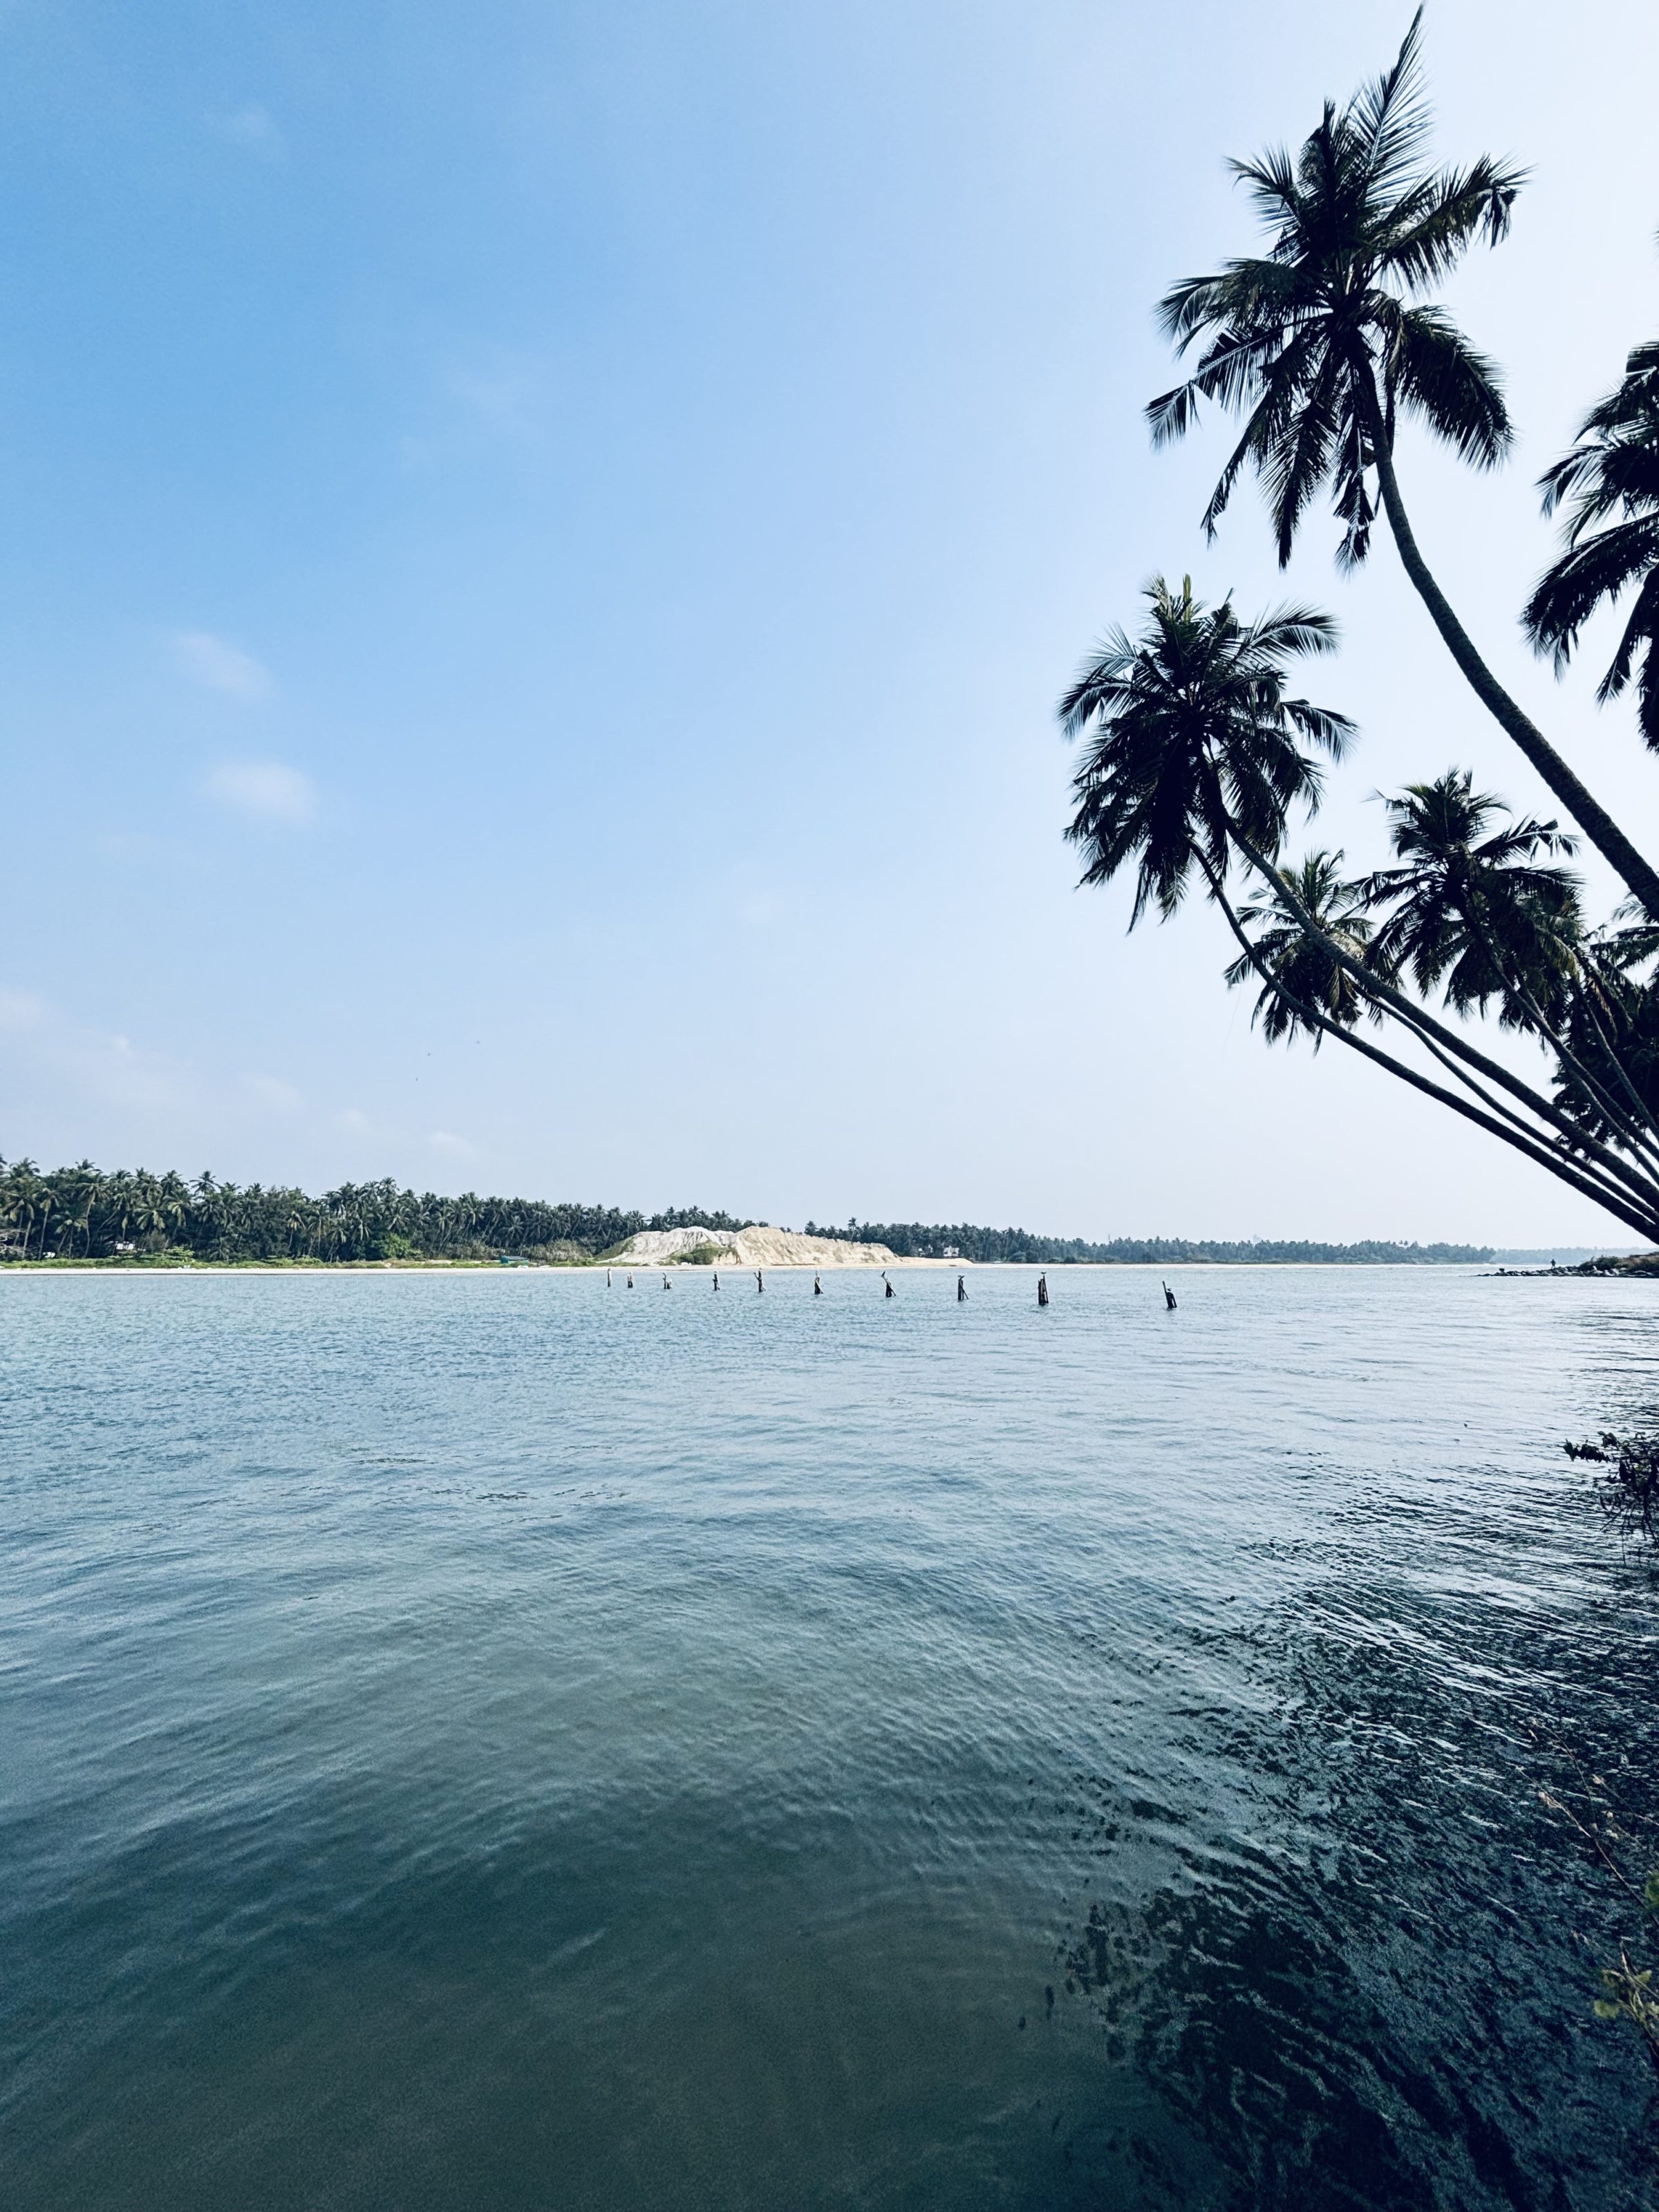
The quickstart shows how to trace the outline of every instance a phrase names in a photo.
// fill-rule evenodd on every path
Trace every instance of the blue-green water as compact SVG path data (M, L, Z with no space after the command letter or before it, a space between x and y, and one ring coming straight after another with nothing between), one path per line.
M1536 1796L1584 1758L1634 1814L1659 1802L1656 1575L1607 1530L1558 1440L1659 1401L1653 1287L1406 1269L1183 1272L1176 1315L1139 1271L1054 1272L1046 1314L1027 1273L902 1274L892 1302L868 1274L752 1280L537 1273L0 1278L4 1750L0 1774L0 2199L14 2212L599 2208L1614 2207L1653 2202L1653 2081L1634 2035L1590 2017L1595 1968L1631 1917Z

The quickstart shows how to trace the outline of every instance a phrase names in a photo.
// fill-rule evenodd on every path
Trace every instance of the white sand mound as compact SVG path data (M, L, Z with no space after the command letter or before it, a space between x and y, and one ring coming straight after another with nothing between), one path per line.
M831 1268L851 1267L892 1267L906 1265L884 1246L806 1236L769 1227L753 1226L739 1231L723 1231L698 1224L666 1231L639 1232L622 1250L613 1262L646 1266L674 1264L687 1251L714 1245L729 1264L753 1267Z

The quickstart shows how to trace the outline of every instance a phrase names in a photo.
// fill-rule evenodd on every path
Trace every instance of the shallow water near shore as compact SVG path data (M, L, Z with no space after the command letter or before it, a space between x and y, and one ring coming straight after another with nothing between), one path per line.
M1634 2207L1655 2203L1653 2078L1632 2033L1592 2019L1595 1975L1631 1916L1537 1797L1585 1759L1633 1815L1659 1812L1659 1580L1610 1533L1559 1440L1659 1411L1659 1289L1618 1281L1495 1280L1463 1269L1182 1269L1175 1315L1142 1270L1050 1270L1054 1304L1037 1312L1031 1270L903 1274L890 1302L872 1274L722 1279L551 1273L0 1277L0 2198L15 2212L399 2207L415 2212L812 2207Z

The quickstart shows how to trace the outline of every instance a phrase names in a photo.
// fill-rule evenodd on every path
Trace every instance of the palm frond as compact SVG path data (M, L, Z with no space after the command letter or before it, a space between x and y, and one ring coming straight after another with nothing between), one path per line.
M1599 607L1616 599L1638 577L1653 574L1659 564L1659 514L1607 530L1564 552L1539 580L1522 614L1522 629L1536 651L1551 654L1559 674L1568 664L1582 629Z
M1495 364L1476 350L1439 308L1418 307L1395 316L1384 372L1388 385L1405 410L1415 415L1474 466L1494 466L1505 454L1514 437Z
M1121 627L1108 634L1080 668L1078 675L1063 696L1057 710L1064 732L1069 738L1078 736L1098 711L1115 703L1126 694L1137 650Z
M1494 246L1508 234L1514 204L1530 174L1525 168L1482 155L1467 169L1448 168L1416 181L1389 210L1378 243L1377 261L1411 291L1420 291L1451 275L1479 237Z
M1334 710L1321 708L1302 699L1288 699L1284 702L1285 713L1301 736L1322 748L1334 762L1340 763L1358 731L1358 725L1346 716Z
M1644 657L1638 691L1638 724L1647 744L1659 750L1659 729L1650 728L1659 705L1659 668L1656 668L1656 654L1659 653L1659 565L1650 568L1623 633L1613 659L1597 690L1598 702L1604 703L1620 694L1629 682L1633 661L1638 653Z
M1337 650L1340 641L1340 625L1335 617L1310 606L1292 605L1267 611L1243 634L1246 651L1270 658L1284 654L1327 653Z
M1422 64L1422 6L1418 7L1393 65L1371 84L1361 88L1352 100L1342 120L1355 135L1367 185L1379 195L1393 190L1408 174L1426 142L1432 119Z
M1293 228L1299 223L1302 202L1297 170L1286 149L1272 149L1253 160L1230 158L1227 166L1236 180L1248 185L1259 213L1266 218L1286 221ZM1328 123L1332 112L1328 103L1326 117Z
M1341 392L1345 379L1340 360L1328 353L1302 402L1264 470L1279 568L1289 566L1299 521L1329 473L1333 450L1340 441L1343 428Z
M1248 460L1261 472L1295 416L1297 397L1294 374L1284 374L1272 380L1246 423L1243 435L1227 461L1200 521L1207 539L1212 542L1241 471Z
M1334 555L1339 568L1346 571L1358 568L1369 555L1371 526L1377 509L1369 489L1369 477L1376 465L1376 457L1363 417L1351 394L1342 438L1334 465L1332 510L1344 527Z

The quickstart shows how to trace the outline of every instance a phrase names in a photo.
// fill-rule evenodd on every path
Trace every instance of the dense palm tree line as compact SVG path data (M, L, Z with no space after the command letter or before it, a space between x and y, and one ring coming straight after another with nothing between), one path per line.
M1340 851L1285 852L1291 811L1317 810L1327 773L1353 742L1353 725L1292 690L1291 670L1334 649L1335 625L1316 608L1286 606L1251 620L1158 578L1139 627L1111 632L1060 701L1061 727L1082 745L1068 836L1081 850L1085 883L1134 871L1133 928L1150 908L1166 919L1194 888L1221 910L1237 948L1226 980L1257 988L1256 1015L1268 1039L1334 1040L1529 1158L1648 1239L1659 1240L1659 873L1503 685L1465 631L1418 545L1395 465L1398 424L1412 418L1478 468L1500 462L1514 436L1497 371L1428 296L1477 241L1501 242L1525 173L1484 156L1466 168L1429 168L1419 11L1393 67L1340 110L1333 102L1301 148L1232 164L1268 229L1266 251L1173 286L1160 314L1178 353L1198 349L1193 374L1147 409L1156 443L1185 435L1210 401L1245 420L1201 522L1212 537L1245 469L1262 480L1283 567L1312 501L1328 492L1339 526L1339 565L1364 562L1379 514L1456 666L1576 825L1516 815L1455 767L1396 795L1387 811L1393 866L1350 876ZM1659 751L1659 344L1632 350L1620 386L1587 415L1571 451L1541 479L1545 514L1565 510L1563 547L1523 611L1524 635L1563 669L1592 615L1634 592L1625 629L1597 696L1605 703L1634 687L1641 736ZM1630 896L1608 921L1589 918L1571 864L1582 837L1612 866ZM1537 1048L1543 1072L1528 1077L1479 1041L1482 1017Z
M673 1228L695 1220L729 1231L749 1225L726 1215L684 1208L650 1217L635 1211L477 1195L417 1194L389 1179L343 1186L316 1198L294 1188L234 1185L205 1174L191 1182L175 1173L101 1172L88 1161L46 1173L26 1158L0 1164L0 1258L108 1258L175 1254L200 1260L360 1261L403 1258L489 1258L506 1254L560 1258L594 1257L646 1228Z
M940 1257L949 1253L977 1264L1177 1264L1188 1262L1278 1264L1300 1262L1370 1264L1486 1262L1497 1255L1488 1248L1369 1240L1339 1245L1298 1240L1198 1241L1176 1238L1120 1238L1100 1242L1045 1236L1018 1228L997 1229L969 1224L861 1223L854 1219L842 1227L817 1226L808 1220L805 1234L882 1245L900 1257Z
M0 1261L167 1257L216 1261L368 1262L402 1259L489 1260L505 1255L574 1261L599 1258L639 1232L698 1225L730 1235L753 1224L748 1218L694 1206L655 1212L500 1197L420 1195L390 1179L341 1187L316 1198L300 1189L124 1170L105 1174L88 1161L46 1173L22 1158L0 1165ZM1486 1248L1369 1242L1344 1245L1118 1239L1103 1244L970 1224L859 1224L837 1228L806 1226L806 1234L880 1243L901 1256L939 1256L948 1249L977 1263L1352 1261L1356 1262L1490 1261Z

